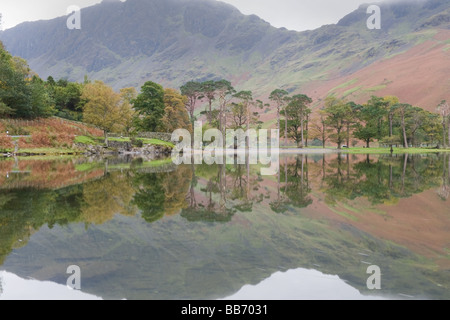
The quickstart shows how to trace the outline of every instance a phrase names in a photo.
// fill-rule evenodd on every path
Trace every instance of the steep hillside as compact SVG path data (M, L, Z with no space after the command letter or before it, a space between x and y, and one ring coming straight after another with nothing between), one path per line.
M316 102L317 106L321 105L323 98L331 94L360 103L367 101L371 95L383 96L392 94L398 96L401 101L422 107L432 112L442 99L450 100L450 79L449 75L450 65L450 30L428 31L423 32L423 42L416 45L408 50L389 57L383 58L357 71L350 74L339 75L326 81L313 81L304 88Z
M366 26L368 5L363 5L357 10L343 18L338 24L325 26L313 31L298 32L275 28L255 15L246 16L230 5L210 0L129 0L125 2L108 1L82 10L82 30L70 30L66 28L66 17L23 24L0 33L0 38L12 53L26 58L34 70L42 76L66 77L72 80L82 80L86 73L91 78L104 80L115 87L138 86L150 79L168 86L177 87L186 81L225 78L232 80L235 86L252 90L262 97L276 87L282 87L292 92L304 91L319 100L331 93L346 95L355 99L364 99L368 93L397 94L412 104L421 104L430 109L448 93L442 71L450 69L449 46L450 10L448 0L398 0L381 3L382 30L369 30ZM433 90L419 97L416 93L425 85ZM437 62L428 68L415 68L431 59ZM412 84L404 79L423 79ZM344 91L332 90L342 84ZM373 78L371 69L378 73Z

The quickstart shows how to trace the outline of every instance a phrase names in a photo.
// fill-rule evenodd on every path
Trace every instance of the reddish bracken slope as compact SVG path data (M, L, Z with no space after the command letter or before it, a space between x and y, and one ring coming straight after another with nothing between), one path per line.
M388 95L394 95L399 97L400 101L421 107L433 112L442 99L450 100L450 30L439 30L433 38L415 46L403 53L376 62L352 74L341 77L330 77L334 80L312 83L305 89L306 93L312 97L314 101L321 101L329 95L334 93L338 97L345 97L358 103L366 102L371 95L383 96Z

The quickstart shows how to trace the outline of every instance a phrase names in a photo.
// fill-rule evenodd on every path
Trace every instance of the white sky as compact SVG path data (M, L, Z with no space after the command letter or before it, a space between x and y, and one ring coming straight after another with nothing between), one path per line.
M243 14L255 14L277 27L285 27L292 30L300 30L314 29L325 24L337 23L340 18L356 9L360 4L380 2L382 0L221 0L236 6ZM71 5L76 5L80 7L86 7L100 2L103 0L0 0L0 11L3 15L3 29L10 28L22 22L26 21L45 20L60 16L66 15L67 8Z

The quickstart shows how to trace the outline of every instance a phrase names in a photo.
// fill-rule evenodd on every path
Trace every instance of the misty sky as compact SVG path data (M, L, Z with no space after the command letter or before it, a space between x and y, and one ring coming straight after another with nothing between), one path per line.
M292 30L302 30L313 29L325 24L337 23L339 19L348 13L356 9L360 4L367 3L376 3L382 0L221 0L233 5L245 14L255 14L277 27L285 27ZM0 11L3 15L3 29L7 29L25 21L32 21L44 19L50 19L59 16L66 15L67 8L71 5L76 5L80 7L86 7L100 2L103 0L0 0Z

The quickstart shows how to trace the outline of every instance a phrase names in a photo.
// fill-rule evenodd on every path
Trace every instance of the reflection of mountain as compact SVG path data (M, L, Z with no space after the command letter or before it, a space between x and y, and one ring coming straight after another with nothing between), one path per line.
M282 159L280 177L258 177L255 168L226 166L197 166L193 175L190 166L181 166L175 172L145 173L135 169L113 170L100 179L56 190L22 189L0 191L0 249L4 268L21 276L66 283L66 266L77 263L83 270L83 290L107 298L193 299L222 298L236 292L245 284L256 284L277 271L298 268L316 269L327 274L335 274L366 294L366 262L381 266L383 275L383 294L391 293L436 298L448 298L450 282L448 272L436 267L434 263L395 243L400 243L415 250L430 244L427 232L416 230L417 222L424 223L419 216L398 223L399 208L392 199L402 197L417 204L423 191L449 183L448 157L416 156L386 158L330 155L323 158L302 156L291 159ZM435 193L436 211L432 217L425 211L421 214L442 224L433 226L432 232L444 236L435 240L431 256L449 257L444 248L448 246L446 206ZM274 213L269 205L279 198L286 202L287 209L281 214ZM390 193L382 201L384 210L390 210L390 216L382 215L376 201L387 189ZM378 239L391 239L383 231L389 229L393 236L401 231L403 238L386 241ZM201 204L212 212L216 217L203 216ZM251 211L237 209L251 202ZM306 206L297 204L298 199L309 199ZM139 212L148 223L133 215ZM224 215L227 210L234 210L232 215Z
M383 299L379 296L371 295L362 295L359 291L352 287L343 280L336 276L324 274L315 270L299 269L295 269L284 272L278 272L254 286L247 285L231 296L226 298L226 300L348 300Z
M64 228L56 227L52 230L44 228L32 237L27 246L17 251L6 260L2 268L20 275L62 283L66 281L65 271L68 265L78 264L83 272L83 291L106 298L149 299L191 299L221 298L237 292L243 284L256 284L276 271L297 268L317 269L326 274L337 274L351 285L368 294L365 289L367 265L363 261L379 265L383 271L383 294L404 294L434 298L448 298L448 275L444 272L432 271L433 264L426 262L409 251L389 242L380 241L348 225L341 225L336 230L321 220L314 220L304 215L290 216L272 214L261 205L250 214L237 213L230 224L191 223L178 216L168 217L152 224L142 223L140 219L120 216L100 226L91 226L87 231L82 224L72 224ZM436 283L444 286L437 288Z
M23 279L9 272L0 272L0 300L100 300L101 298L81 292L77 290L68 290L67 286L46 281L46 282L30 279ZM4 280L4 294L2 294L2 288L1 283L2 277Z

